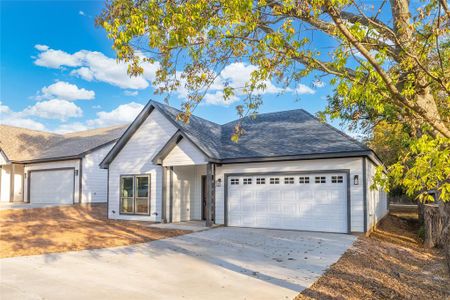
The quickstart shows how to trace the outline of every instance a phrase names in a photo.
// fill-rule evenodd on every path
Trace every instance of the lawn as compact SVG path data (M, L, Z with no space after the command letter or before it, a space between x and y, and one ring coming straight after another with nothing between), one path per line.
M418 228L417 213L405 212L407 213L392 213L380 222L379 228L368 237L362 236L355 243L324 275L309 288L303 291L296 299L392 299L450 299L450 277L444 261L444 253L438 249L429 249L423 248L417 234Z
M189 233L189 231L148 228L149 222L135 222L112 220L108 220L106 216L106 205L102 204L94 205L80 205L57 207L6 210L0 211L0 258L72 251L120 246L146 242Z

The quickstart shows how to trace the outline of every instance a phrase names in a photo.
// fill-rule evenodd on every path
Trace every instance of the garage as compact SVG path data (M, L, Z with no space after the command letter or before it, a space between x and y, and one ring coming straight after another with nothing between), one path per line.
M228 226L316 231L347 233L349 229L349 200L347 196L348 180L348 172L323 173L315 172L303 173L252 174L235 176L229 175L227 180L228 192L227 200L228 220Z
M63 168L65 169L43 170L34 170L29 172L29 202L32 203L59 204L72 204L74 201L74 168Z

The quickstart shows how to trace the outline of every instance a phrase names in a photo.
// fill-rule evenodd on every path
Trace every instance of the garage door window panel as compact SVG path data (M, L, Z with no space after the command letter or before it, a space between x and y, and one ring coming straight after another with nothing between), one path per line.
M270 178L270 184L279 184L280 180L279 178Z
M316 176L315 179L315 183L326 183L326 177L324 176Z

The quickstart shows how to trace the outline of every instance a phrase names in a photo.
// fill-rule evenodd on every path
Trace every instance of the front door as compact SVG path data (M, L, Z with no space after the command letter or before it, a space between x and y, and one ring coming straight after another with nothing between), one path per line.
M204 175L200 178L202 178L201 183L201 188L202 192L201 194L202 210L201 216L202 220L206 220L206 207L207 191L206 186L207 188L206 180L206 176Z

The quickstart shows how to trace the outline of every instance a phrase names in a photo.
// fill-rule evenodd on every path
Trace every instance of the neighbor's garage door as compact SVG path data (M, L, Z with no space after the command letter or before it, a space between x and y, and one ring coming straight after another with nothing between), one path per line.
M34 171L30 171L30 203L51 203L72 204L74 197L74 169L65 169L61 170L56 170Z
M266 176L228 176L228 226L301 230L333 232L347 232L347 178L345 173L309 174Z

